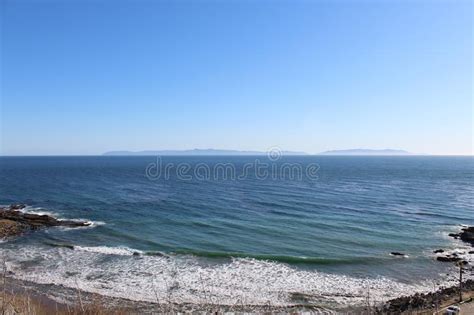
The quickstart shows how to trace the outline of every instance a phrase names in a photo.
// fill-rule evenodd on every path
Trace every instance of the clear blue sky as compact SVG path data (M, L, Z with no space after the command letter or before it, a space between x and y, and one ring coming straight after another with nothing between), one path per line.
M333 149L360 148L396 148L418 153L449 154L473 154L472 56L473 50L472 24L473 6L472 1L356 1L236 1L81 1L1 0L2 46L1 155L99 154L111 150L181 149L202 148L264 150L273 146L312 153Z

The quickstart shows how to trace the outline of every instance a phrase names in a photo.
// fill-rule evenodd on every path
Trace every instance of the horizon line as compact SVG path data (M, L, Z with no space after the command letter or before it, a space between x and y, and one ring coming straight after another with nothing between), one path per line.
M176 154L162 155L158 154L154 155L137 155L139 154L124 155L86 154L55 154L37 155L33 154L17 155L6 155L0 154L0 158L3 157L148 157L156 156L179 157L250 157L255 156L260 157L263 155L253 154L244 155L240 154L205 154L201 155L183 154ZM319 153L313 154L307 153L305 154L290 154L286 156L291 157L296 156L300 157L309 156L314 156L323 157L327 156L334 157L418 157L422 156L431 157L474 157L474 154L391 154L352 154L354 155L346 154L323 154ZM283 157L286 154L282 154Z

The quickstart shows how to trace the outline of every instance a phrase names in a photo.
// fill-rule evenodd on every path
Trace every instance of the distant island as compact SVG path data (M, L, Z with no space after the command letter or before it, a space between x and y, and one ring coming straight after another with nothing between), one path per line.
M408 155L412 155L414 154L404 150L386 149L376 150L378 149L350 149L346 150L331 150L319 153L319 155L358 155L365 156L369 155L378 156L382 155L385 156L391 156L395 155L399 156Z
M269 154L269 152L263 151L251 151L231 150L209 149L192 149L188 150L155 150L133 151L129 151L125 150L121 151L110 151L102 154L106 156L260 156ZM331 150L322 152L315 155L326 155L349 156L395 156L414 155L414 154L404 150L388 149L383 149L379 150L375 149L349 149L345 150ZM280 155L290 156L311 155L305 152L291 151L279 151Z
M112 151L104 153L103 155L110 156L148 156L152 155L154 156L158 155L175 156L232 156L239 155L252 156L267 155L269 152L257 151L248 151L230 150L208 149L193 149L191 150L161 150L131 151ZM282 151L280 153L283 155L309 155L304 152Z

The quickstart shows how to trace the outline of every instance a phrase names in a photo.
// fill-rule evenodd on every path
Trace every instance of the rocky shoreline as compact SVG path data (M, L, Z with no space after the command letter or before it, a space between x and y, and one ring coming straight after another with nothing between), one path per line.
M441 288L436 291L423 294L418 293L410 296L404 296L390 300L375 311L379 314L390 314L415 313L435 310L438 307L451 303L458 302L459 292L459 285L446 288ZM461 268L460 272L465 273L473 269L469 262L464 259L466 255L470 255L474 254L474 250L450 251L442 249L436 249L433 253L437 255L436 260L442 262L450 262L454 263ZM450 233L449 236L462 241L474 247L474 226L463 227L459 233ZM461 288L465 298L474 298L474 279L462 282Z
M474 248L474 226L470 227L463 227L460 233L451 233L448 235L456 239L459 239L465 242L471 244Z
M23 204L15 204L8 207L0 207L0 238L3 238L20 235L30 231L48 227L56 227L60 226L73 228L78 227L86 227L91 225L92 223L85 221L62 220L45 214L41 215L24 212L22 211L26 206Z
M437 255L436 260L442 262L452 262L458 264L468 265L469 263L465 257L472 256L474 253L474 249L470 250L468 249L462 250L452 250L438 249L432 252ZM474 226L469 226L467 227L463 227L459 233L450 233L449 236L468 244L474 248L474 231Z
M423 294L418 293L410 296L404 296L390 300L384 304L381 308L377 309L377 314L400 314L408 311L409 313L424 310L433 310L447 304L450 302L456 302L459 294L459 290L458 285L446 288L441 288L436 291ZM474 280L468 280L463 283L462 287L466 299L469 295L471 298L474 294Z

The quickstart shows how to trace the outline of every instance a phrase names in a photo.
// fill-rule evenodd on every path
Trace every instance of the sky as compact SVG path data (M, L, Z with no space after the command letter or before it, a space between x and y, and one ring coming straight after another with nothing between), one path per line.
M208 148L264 151L270 147L315 153L327 150L361 148L384 149L402 149L415 153L461 155L473 154L473 72L472 1L408 0L366 1L351 0L321 1L234 0L226 1L131 1L85 0L81 1L1 0L1 132L0 155L94 155L113 150L147 150Z

